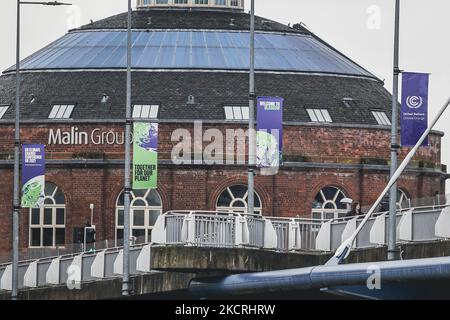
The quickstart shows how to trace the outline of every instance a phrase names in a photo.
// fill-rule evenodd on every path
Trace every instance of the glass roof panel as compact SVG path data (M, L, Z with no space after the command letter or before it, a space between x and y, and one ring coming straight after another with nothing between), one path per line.
M247 70L249 66L249 32L213 31L206 31L196 30L188 31L166 30L154 30L152 31L133 31L133 42L132 63L134 68L151 69L178 68L197 69L205 68L239 70ZM296 34L273 34L257 32L255 44L256 48L256 70L313 72L374 76L323 43L308 35ZM126 68L126 43L127 35L126 31L112 30L110 31L83 31L71 32L24 60L21 65L22 69L57 69ZM13 66L8 71L14 70Z

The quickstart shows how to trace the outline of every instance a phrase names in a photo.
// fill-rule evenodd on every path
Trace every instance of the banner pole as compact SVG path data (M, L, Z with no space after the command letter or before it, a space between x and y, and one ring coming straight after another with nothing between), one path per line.
M254 115L256 94L255 93L255 1L253 0L251 2L250 33L250 63L249 96L249 143L248 166L248 214L254 214L254 180L255 172L254 168L255 164L255 144L256 140L255 133L255 126Z
M398 151L400 148L398 141L398 113L399 79L399 75L401 72L399 68L399 49L400 15L400 0L396 0L395 7L395 25L394 48L394 58L393 81L392 108L391 147L391 162L390 177L392 178L397 170L398 162ZM397 183L394 183L390 190L389 217L388 256L388 260L397 260L399 257L398 251L396 247L396 230L397 222L396 224L397 202Z
M132 39L131 24L132 20L131 15L132 10L131 5L131 0L128 0L128 12L127 21L128 25L127 30L127 61L126 84L126 117L125 140L125 158L124 191L124 220L123 243L123 269L122 292L122 296L129 296L130 294L129 282L130 272L129 258L130 248L130 199L131 187L130 183L131 149L130 145L131 143L131 125L132 121L131 116L131 37Z

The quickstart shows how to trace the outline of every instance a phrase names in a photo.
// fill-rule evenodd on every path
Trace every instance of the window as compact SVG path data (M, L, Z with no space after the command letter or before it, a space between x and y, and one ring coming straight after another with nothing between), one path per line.
M346 204L340 203L346 196L344 192L340 189L335 187L330 186L322 189L316 196L312 206L312 213L313 219L317 219L326 220L334 219L345 216L348 211Z
M134 237L136 237L136 243L146 243L151 242L151 232L157 219L162 213L162 204L160 196L156 190L133 190L131 193L130 204L131 202L130 213L130 234ZM123 245L124 213L124 193L122 192L117 201L116 212L116 245L119 246Z
M0 119L2 119L9 107L10 106L4 106L0 105Z
M75 105L53 105L53 106L48 118L51 119L69 119L71 116L74 109Z
M241 185L235 185L230 187L229 187L222 192L217 201L216 210L219 211L231 212L240 213L248 213L248 190L247 186ZM262 206L261 201L259 196L255 191L254 200L254 210L255 214L262 215Z
M312 122L324 122L331 123L333 122L327 109L307 109L307 112Z
M206 5L208 4L208 0L195 0L195 4L198 5Z
M65 203L65 196L61 189L54 184L46 182L45 187L45 194L44 205L40 208L36 208L30 209L29 246L33 248L51 247L64 246L65 242L65 214L66 210Z
M226 5L226 0L215 0L215 5L224 6Z
M224 107L225 115L225 120L242 121L249 120L249 107L245 106L246 107L240 106L226 106Z
M398 189L397 192L397 209L401 209L399 210L410 208L411 206L411 199L410 199L405 191L401 189Z
M134 105L133 108L133 113L132 115L134 119L158 119L159 105Z
M391 121L390 120L386 114L385 112L376 111L372 111L372 113L379 125L391 125Z

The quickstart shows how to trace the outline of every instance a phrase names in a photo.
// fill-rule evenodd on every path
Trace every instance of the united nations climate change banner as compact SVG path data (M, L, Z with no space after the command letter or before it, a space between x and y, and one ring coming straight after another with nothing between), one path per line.
M257 139L256 143L257 161L257 166L260 168L272 168L279 167L282 160L282 148L283 126L283 109L284 99L279 97L258 97L257 102Z
M44 145L36 144L24 144L22 147L22 199L21 204L23 208L39 208L44 204L45 190L45 149Z
M142 123L136 122L134 124L133 139L133 189L137 190L142 189L157 189L157 175L158 155L157 151L158 145L158 124L150 123Z
M407 147L415 146L428 127L428 100L429 78L429 74L404 72L402 75L403 79L402 101L401 124L401 142L402 146ZM428 137L422 145L423 146L428 146Z

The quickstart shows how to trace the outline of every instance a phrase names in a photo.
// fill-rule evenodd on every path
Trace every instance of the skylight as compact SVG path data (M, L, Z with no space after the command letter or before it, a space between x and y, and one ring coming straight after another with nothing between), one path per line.
M71 118L72 113L74 109L75 105L53 105L53 107L50 113L48 118L51 119L67 119Z
M377 121L379 125L391 125L391 121L390 120L386 114L385 112L377 111L372 111L373 116L374 116Z
M10 106L0 106L0 119L2 119L9 107Z
M242 121L249 120L249 107L245 106L225 106L224 108L225 114L225 118L226 120L237 121Z
M159 105L134 105L133 108L133 112L132 117L135 119L158 119Z
M308 114L312 122L321 122L332 123L333 121L327 109L307 109Z

